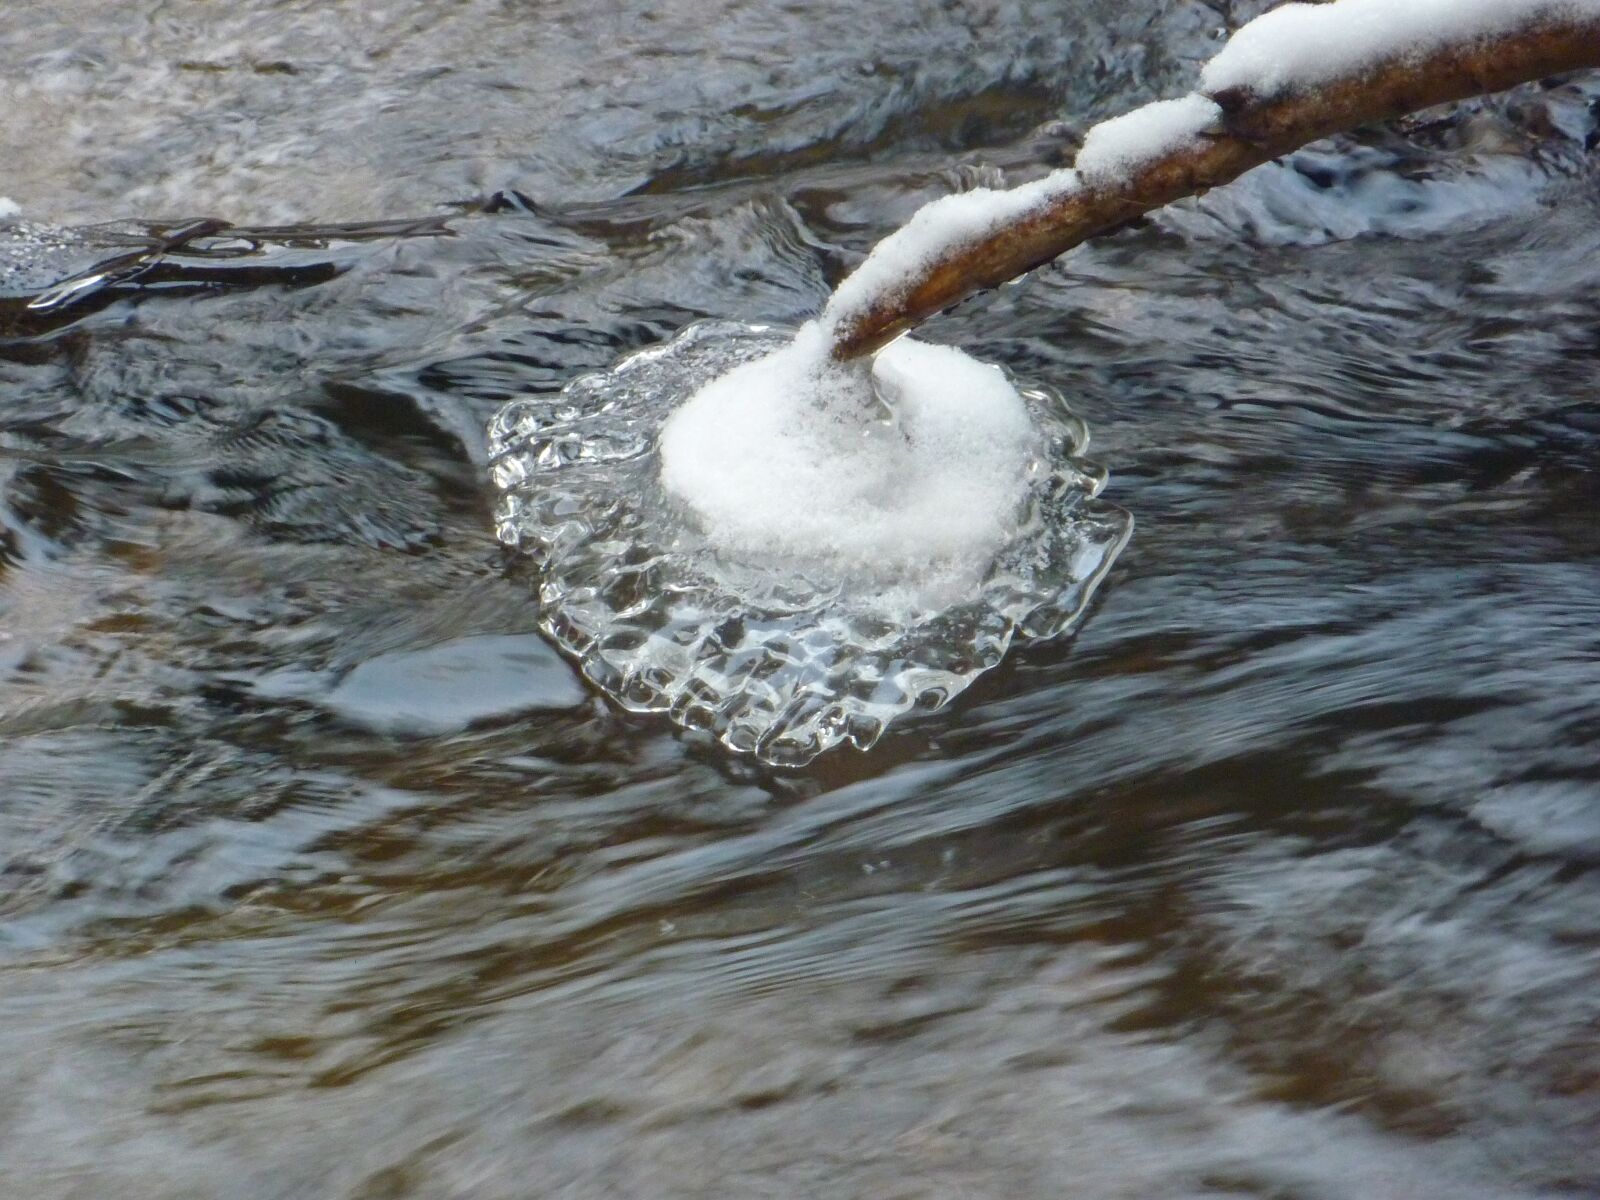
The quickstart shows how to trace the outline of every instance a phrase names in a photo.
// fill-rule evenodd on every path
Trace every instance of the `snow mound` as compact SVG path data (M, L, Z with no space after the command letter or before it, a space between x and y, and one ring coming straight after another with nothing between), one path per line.
M956 349L901 339L880 353L870 367L842 368L826 359L826 343L813 332L712 382L686 401L666 423L660 438L663 484L693 511L713 545L747 560L778 558L825 566L844 576L903 582L919 590L939 580L942 590L971 586L1015 529L1037 436L1022 398L999 369L976 361ZM875 397L893 408L887 409L872 413Z

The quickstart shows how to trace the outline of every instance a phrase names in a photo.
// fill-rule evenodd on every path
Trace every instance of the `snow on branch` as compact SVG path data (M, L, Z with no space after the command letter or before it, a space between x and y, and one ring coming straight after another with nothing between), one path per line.
M880 244L834 294L820 318L838 360L866 355L956 302L1042 265L1088 238L1114 230L1144 212L1230 181L1252 168L1333 133L1572 70L1600 66L1600 0L1338 0L1321 4L1288 3L1243 26L1202 72L1199 92L1151 104L1090 129L1074 166L1012 190L977 189L931 202Z

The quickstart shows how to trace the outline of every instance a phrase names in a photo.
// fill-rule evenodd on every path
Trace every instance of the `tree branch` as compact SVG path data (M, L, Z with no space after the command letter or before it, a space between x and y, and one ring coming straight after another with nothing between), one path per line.
M834 358L847 360L872 353L906 331L976 293L994 287L1050 261L1086 239L1112 231L1148 211L1228 182L1253 168L1334 133L1573 70L1600 66L1600 6L1581 3L1518 30L1416 54L1399 52L1343 77L1264 97L1237 85L1207 96L1222 112L1216 127L1108 180L1083 180L972 238L944 247L897 283L864 297L835 295L821 319L831 330Z

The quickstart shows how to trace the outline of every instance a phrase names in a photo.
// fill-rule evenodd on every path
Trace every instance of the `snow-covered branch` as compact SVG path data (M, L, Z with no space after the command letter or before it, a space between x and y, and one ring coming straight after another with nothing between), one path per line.
M1333 133L1576 69L1600 66L1600 0L1337 0L1330 4L1287 4L1242 27L1202 73L1199 90L1181 99L1156 102L1091 129L1074 166L1010 191L976 190L932 202L881 244L833 295L820 319L840 360L868 354L945 308L1045 263L1088 238L1116 229L1144 212L1228 182L1252 168Z

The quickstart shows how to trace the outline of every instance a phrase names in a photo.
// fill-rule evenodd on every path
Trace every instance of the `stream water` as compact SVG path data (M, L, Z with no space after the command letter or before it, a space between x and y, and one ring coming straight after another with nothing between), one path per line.
M709 318L794 324L919 203L958 186L1030 179L1069 157L1084 124L1187 86L1223 27L1262 6L1178 0L888 0L883 4L757 0L317 3L313 0L10 0L0 18L0 187L37 226L0 237L0 1194L86 1200L609 1197L1486 1198L1600 1195L1600 174L1592 159L1600 85L1574 83L1311 149L960 309L924 332L1067 395L1138 529L1072 640L1026 646L945 710L899 724L869 753L831 753L802 771L766 771L601 702L539 634L529 569L495 543L482 433L494 411Z

